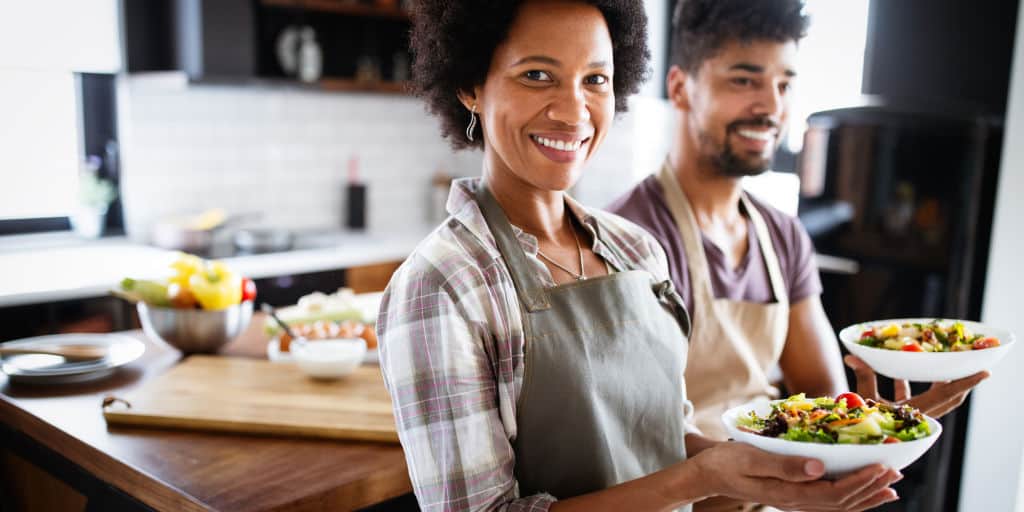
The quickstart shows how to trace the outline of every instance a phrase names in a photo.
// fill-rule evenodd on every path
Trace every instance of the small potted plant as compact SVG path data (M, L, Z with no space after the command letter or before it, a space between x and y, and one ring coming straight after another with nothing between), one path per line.
M98 238L102 233L109 205L117 196L116 188L112 182L101 177L99 173L102 162L98 156L90 156L82 161L79 176L79 202L75 210L70 217L71 225L74 232L80 236L88 238Z

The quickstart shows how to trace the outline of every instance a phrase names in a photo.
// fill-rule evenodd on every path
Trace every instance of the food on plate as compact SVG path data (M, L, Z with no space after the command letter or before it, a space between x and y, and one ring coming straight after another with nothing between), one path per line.
M908 405L892 405L863 398L855 393L844 393L835 398L827 397L809 399L802 393L774 403L770 412L764 418L753 411L739 418L736 425L740 430L768 437L793 441L828 444L885 444L906 442L924 438L932 434L926 417L918 410Z
M1000 342L997 338L969 332L962 322L956 321L943 325L938 319L928 323L891 323L887 325L865 328L857 340L858 344L876 348L912 352L954 352L986 349L999 346Z
M313 342L321 340L345 338L361 338L366 341L367 349L374 349L377 345L377 339L372 326L359 322L348 320L338 322L327 320L318 320L310 323L289 324L290 329L297 335L308 341ZM287 333L281 332L278 338L278 349L282 352L289 352L291 344L294 340Z
M296 305L278 308L277 313L280 318L289 325L298 324L307 324L322 320L336 322L350 321L365 323L371 323L364 315L363 311L356 305L354 292L347 288L342 288L332 294L327 294L320 292L315 292L301 297ZM272 321L267 321L264 325L265 332L272 337L277 336L281 330L277 323Z
M209 261L190 254L179 253L174 261L170 264L171 276L164 279L142 279L126 278L122 280L118 295L124 295L152 306L185 309L221 310L248 301L254 300L256 296L256 287L252 280L241 276L221 261Z

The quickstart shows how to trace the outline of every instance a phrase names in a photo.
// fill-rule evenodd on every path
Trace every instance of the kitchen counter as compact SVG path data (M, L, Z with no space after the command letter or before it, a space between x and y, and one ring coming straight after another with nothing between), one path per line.
M385 502L375 510L405 509L413 498L401 447L396 444L339 441L138 428L108 427L101 413L102 397L125 392L164 372L179 361L181 354L168 346L147 341L141 333L133 333L147 342L146 355L98 382L45 387L13 385L0 373L0 447L55 476L75 492L69 494L87 502L85 510L261 511L278 510L316 511L349 510ZM257 333L262 321L256 320L248 332L221 351L229 355L263 357L265 339ZM8 465L7 485L22 485L10 498L22 491L27 499L46 500L54 507L58 497L47 495L56 484L41 486L9 479L29 477L38 470L20 471Z
M83 242L68 235L36 235L29 237L9 237L0 240L0 307L106 296L109 290L127 276L159 276L165 273L167 265L174 259L173 252L115 237ZM266 277L333 270L404 259L427 234L428 227L403 233L374 234L337 231L305 235L292 251L229 257L223 259L236 271L255 279Z

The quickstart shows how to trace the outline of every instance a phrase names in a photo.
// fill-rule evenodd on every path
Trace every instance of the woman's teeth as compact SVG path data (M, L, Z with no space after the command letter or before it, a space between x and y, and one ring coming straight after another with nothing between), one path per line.
M755 130L744 129L740 129L736 131L740 135L747 138L758 140L771 142L774 138L774 133L770 130L761 131Z
M583 141L568 142L559 140L549 139L537 136L531 136L532 139L544 146L561 151L572 152L579 150L583 142Z

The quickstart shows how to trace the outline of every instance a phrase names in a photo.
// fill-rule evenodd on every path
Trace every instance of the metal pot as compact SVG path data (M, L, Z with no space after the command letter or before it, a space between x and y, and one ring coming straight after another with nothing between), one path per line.
M264 253L285 251L291 248L293 244L293 235L291 231L283 229L240 229L233 234L233 241L236 248L240 251L246 253Z
M190 253L208 253L213 245L216 234L227 226L241 221L259 218L261 214L252 212L228 216L222 210L210 210L194 217L174 218L155 223L151 233L151 240L153 244L164 249L184 251Z

